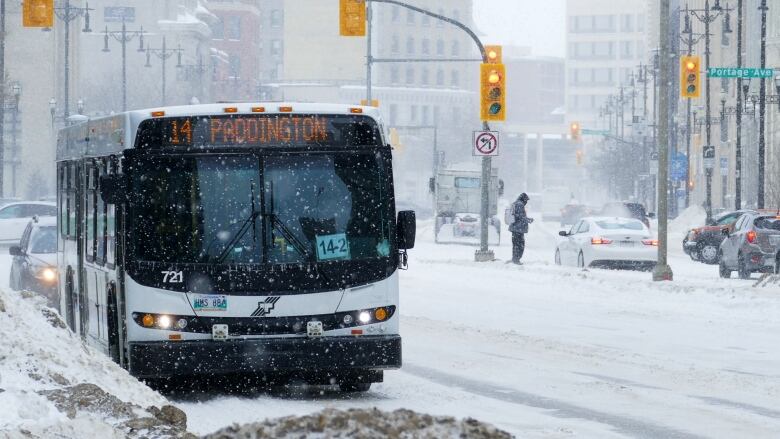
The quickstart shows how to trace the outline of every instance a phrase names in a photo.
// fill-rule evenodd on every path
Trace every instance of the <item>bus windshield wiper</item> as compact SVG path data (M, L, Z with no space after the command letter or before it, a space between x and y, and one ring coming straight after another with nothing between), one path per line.
M260 216L260 212L256 210L255 203L254 181L250 181L251 189L250 191L251 195L251 212L248 218L244 222L239 230L234 235L223 250L214 261L218 264L221 264L249 230L251 226L253 233L253 241L256 247L257 240L256 225L257 218Z
M279 231L287 242L290 242L297 251L304 256L308 262L311 258L311 252L307 247L289 228L286 224L280 220L277 214L273 213L267 213L263 215L270 219L272 226Z

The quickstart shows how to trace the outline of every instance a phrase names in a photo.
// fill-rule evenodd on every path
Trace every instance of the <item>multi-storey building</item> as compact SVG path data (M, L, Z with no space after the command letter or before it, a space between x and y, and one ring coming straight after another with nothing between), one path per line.
M637 68L640 63L647 63L646 10L647 0L629 0L617 2L610 0L568 0L567 7L566 114L567 120L580 122L583 127L593 127L598 123L599 109L603 107L609 95L614 94L617 87L629 84L630 76Z

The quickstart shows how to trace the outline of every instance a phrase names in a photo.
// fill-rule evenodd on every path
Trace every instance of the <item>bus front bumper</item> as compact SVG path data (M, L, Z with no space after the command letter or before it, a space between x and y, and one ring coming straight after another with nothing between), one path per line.
M304 373L347 373L354 371L396 369L401 367L401 337L397 335L379 336L350 336L307 338L284 338L238 339L223 341L199 340L172 342L129 342L130 374L140 378L162 378L183 375L220 375L234 373L287 374Z

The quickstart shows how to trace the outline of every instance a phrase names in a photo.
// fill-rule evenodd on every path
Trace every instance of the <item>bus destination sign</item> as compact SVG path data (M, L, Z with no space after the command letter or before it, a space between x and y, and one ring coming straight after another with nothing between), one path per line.
M169 134L170 144L177 146L188 146L193 144L193 134L196 125L207 125L205 132L211 144L225 145L229 144L246 145L280 144L321 143L328 142L330 135L326 118L315 116L274 116L268 117L246 116L236 116L234 117L211 118L196 120L191 118L177 119L171 119L166 130Z

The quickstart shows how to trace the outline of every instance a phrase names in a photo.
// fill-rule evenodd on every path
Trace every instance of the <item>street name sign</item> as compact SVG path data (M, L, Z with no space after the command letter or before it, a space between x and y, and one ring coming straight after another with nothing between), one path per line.
M772 78L774 75L774 70L771 68L760 69L762 68L741 68L719 67L710 67L707 72L707 75L712 78Z
M480 156L484 157L493 156L498 156L499 138L499 133L495 131L473 131L473 147L472 152L473 156Z

